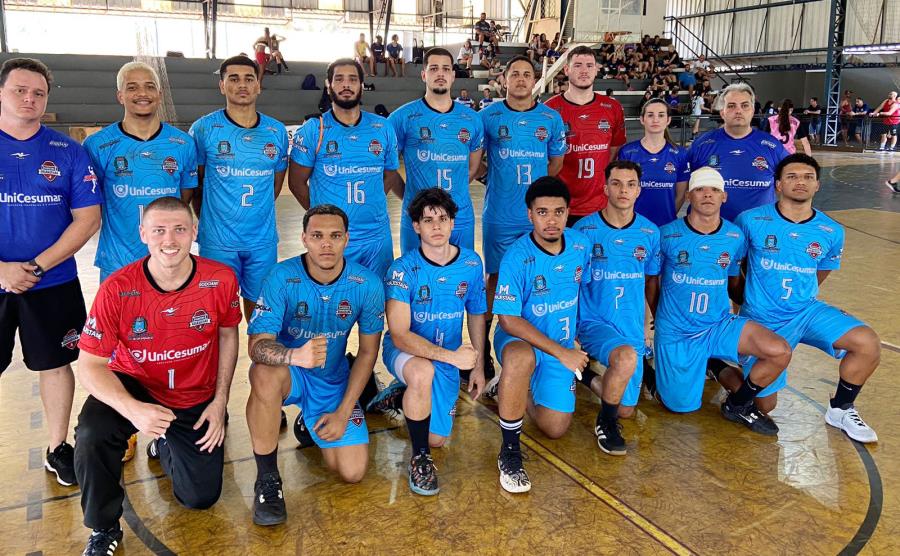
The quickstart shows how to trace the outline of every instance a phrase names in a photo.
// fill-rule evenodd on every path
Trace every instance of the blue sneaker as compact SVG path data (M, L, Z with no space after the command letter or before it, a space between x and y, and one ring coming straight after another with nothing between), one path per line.
M389 415L399 415L402 411L402 401L406 386L399 381L395 379L386 387L377 394L367 405L365 409L366 412L379 413Z

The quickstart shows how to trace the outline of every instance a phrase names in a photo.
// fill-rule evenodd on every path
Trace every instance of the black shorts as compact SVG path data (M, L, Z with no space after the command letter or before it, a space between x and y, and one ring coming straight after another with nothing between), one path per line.
M79 353L77 344L86 319L85 303L78 278L69 282L37 290L29 290L22 294L0 293L0 374L11 364L17 328L26 367L34 371L50 370L63 366L76 360Z
M900 124L885 124L886 128L884 132L886 135L894 137L898 135L898 129L900 129Z

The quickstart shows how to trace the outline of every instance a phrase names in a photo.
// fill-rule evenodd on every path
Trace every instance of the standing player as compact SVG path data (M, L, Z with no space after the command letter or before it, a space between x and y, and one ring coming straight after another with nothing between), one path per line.
M565 162L558 176L567 184L572 196L568 226L572 226L580 217L597 212L607 204L604 189L604 170L610 161L615 159L619 149L626 141L623 107L616 99L593 92L593 88L598 70L593 50L585 45L569 50L564 70L569 80L569 87L564 93L550 98L545 105L559 112L565 124L567 146Z
M399 184L403 199L401 218L401 252L405 253L419 247L419 238L409 217L408 208L411 199L424 189L439 187L449 192L459 209L450 242L474 251L475 219L468 185L478 171L482 159L483 129L481 118L471 109L453 101L450 92L454 81L453 58L450 52L442 48L433 48L426 51L421 74L426 88L424 97L404 105L392 113L389 119L397 138L398 147L404 158L406 169L406 184Z
M503 443L498 458L501 486L509 492L525 492L531 489L530 480L523 466L519 438L526 409L541 431L551 438L560 438L570 425L575 407L576 376L588 365L588 355L574 345L581 281L591 281L591 260L590 241L579 232L565 229L570 197L565 184L557 178L543 177L529 186L525 197L529 218L533 224L533 231L517 240L503 257L494 305L501 324L495 335L495 349L502 366L499 382L499 414Z
M48 426L49 440L44 466L64 487L75 484L72 446L66 442L74 391L74 377L70 363L78 357L77 343L85 318L85 309L74 256L100 227L101 197L88 155L80 145L68 137L41 125L40 120L46 109L51 79L49 68L37 59L12 58L4 61L0 74L0 167L3 179L0 183L0 374L11 364L17 328L26 368L38 371L41 397Z
M721 216L731 222L744 210L771 203L775 201L774 170L780 160L788 154L784 147L770 135L751 127L754 109L755 93L747 83L735 83L726 87L716 99L716 106L724 122L724 126L706 133L693 142L687 158L692 169L708 166L717 170L725 180L725 189L728 199L721 209Z
M420 191L409 205L408 212L416 233L421 237L420 247L403 255L393 263L385 278L386 312L389 330L384 339L383 359L388 371L406 386L402 404L412 445L412 455L409 465L409 486L413 492L423 495L437 495L439 487L429 448L442 446L451 432L460 382L460 369L472 369L468 382L468 390L475 400L484 388L483 360L484 354L462 339L463 317L467 318L469 338L483 338L486 303L481 259L475 252L450 243L457 206L449 194L439 187Z
M143 62L129 62L120 69L117 76L117 100L125 107L122 121L113 124L86 139L84 145L90 155L105 201L102 210L102 224L95 262L100 271L101 282L106 280L114 271L147 255L147 246L140 240L139 229L145 207L155 199L165 196L179 196L186 202L190 200L192 189L197 188L197 163L196 146L189 135L160 120L158 112L161 96L159 77L153 68Z
M126 266L101 284L81 336L78 379L89 395L79 415L75 453L75 468L82 491L81 501L85 525L93 530L84 555L112 555L123 535L119 520L123 513L122 458L131 435L140 431L152 437L147 456L159 459L166 474L170 477L175 498L186 508L209 509L220 496L223 481L225 413L238 353L238 325L241 319L236 279L229 267L188 253L197 233L190 207L175 197L162 197L147 205L140 227L140 237L147 245L150 256Z
M655 98L645 103L641 108L640 120L644 130L644 138L628 143L619 150L617 159L631 161L640 166L640 194L634 207L635 211L648 219L659 227L674 221L684 202L689 176L687 150L674 144L668 134L668 125L672 122L668 106L663 99Z
M793 349L800 343L816 347L840 360L839 383L825 416L827 423L843 430L852 438L860 442L876 442L878 436L860 417L853 404L861 388L878 366L880 358L880 339L872 329L856 318L816 298L819 287L831 271L839 269L843 248L844 232L841 225L811 205L819 186L820 167L815 159L804 154L793 154L782 160L776 168L776 188L780 194L778 202L741 213L736 222L749 240L747 277L740 314L762 324L787 340ZM787 384L786 369L775 381L757 395L756 404L762 412L769 413L777 404L777 392ZM740 385L741 375L728 367L718 378L726 388L735 389ZM744 367L751 369L752 361Z
M591 281L585 285L579 311L578 337L584 350L607 368L602 378L586 368L580 380L601 397L601 409L597 416L595 430L601 450L612 455L625 455L625 442L620 433L617 418L632 416L639 397L643 374L645 299L655 300L658 286L660 236L658 228L646 218L635 212L636 201L642 193L642 168L633 162L620 160L610 163L605 170L605 192L609 202L600 212L581 218L575 228L587 237L591 246Z
M254 488L253 522L259 525L275 525L286 521L286 509L277 461L279 415L282 405L299 404L302 409L301 417L313 440L321 449L325 465L349 483L359 482L365 474L368 460L368 436L364 415L358 401L364 387L370 380L378 352L384 313L384 293L381 279L360 265L349 261L343 255L348 239L346 214L334 205L316 205L304 214L302 241L308 252L277 264L266 278L249 329L250 379L251 389L246 412L257 469L257 478ZM351 367L344 355L350 330L358 323L359 351Z
M256 101L260 93L256 64L244 55L226 59L220 66L220 90L226 99L226 108L202 117L191 126L190 133L196 142L198 154L198 171L202 192L199 235L200 255L226 264L234 270L239 279L245 317L249 319L262 281L270 268L277 260L278 239L275 216L275 202L281 191L287 166L288 141L285 126L276 120L256 111Z
M881 117L885 130L880 137L879 151L885 151L888 139L890 139L890 148L887 150L893 150L897 144L898 132L900 129L900 102L896 91L891 91L886 99L870 114L870 117Z
M380 116L361 110L363 68L352 59L346 58L331 63L327 69L326 86L332 101L332 109L318 118L308 120L294 135L288 186L303 208L329 203L340 207L350 220L349 241L344 255L348 261L359 263L381 278L393 260L393 242L387 205L386 192L391 185L400 182L395 173L399 166L395 133L388 121Z
M700 168L691 173L688 194L691 210L687 216L661 228L661 289L658 304L651 300L650 306L656 318L655 349L657 368L655 377L648 381L662 403L671 411L685 413L700 409L705 378L707 358L714 357L738 361L742 355L758 358L746 378L720 406L725 419L743 424L757 433L775 435L779 429L768 416L758 411L753 402L754 397L775 379L791 360L791 349L785 340L748 318L730 313L729 293L739 284L740 266L746 250L745 237L738 227L720 216L720 208L727 198L723 177L713 168Z

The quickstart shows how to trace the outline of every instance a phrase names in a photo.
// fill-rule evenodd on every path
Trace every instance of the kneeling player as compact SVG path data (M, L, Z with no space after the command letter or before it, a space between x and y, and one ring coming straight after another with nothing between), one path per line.
M750 319L730 313L729 293L739 282L740 265L746 250L744 235L737 226L720 217L720 207L727 199L721 174L708 166L692 172L687 195L692 209L688 216L661 227L661 289L658 310L651 304L656 320L655 344L656 364L655 384L660 401L673 412L691 412L700 408L705 379L707 359L712 357L738 361L741 355L757 357L747 377L721 405L723 416L729 420L743 424L755 432L774 436L779 430L770 418L756 409L752 399L787 366L791 357L791 348L784 339Z
M483 338L486 306L482 261L475 252L449 243L458 206L444 189L432 188L419 192L410 203L407 213L420 240L419 249L409 251L393 263L385 278L387 303L386 310L389 331L384 338L383 360L389 372L407 386L403 395L402 407L408 427L413 450L409 466L409 485L412 491L422 495L438 494L439 488L429 448L442 446L451 432L460 382L459 369L471 370L468 389L474 400L484 387L483 354L462 340L463 317L467 314L469 338Z
M659 230L651 221L633 211L640 191L641 167L631 161L613 161L605 170L605 192L608 198L608 205L600 211L584 217L574 226L590 240L592 280L586 284L579 312L578 338L585 350L608 369L601 378L588 369L584 371L581 381L601 397L601 409L597 416L595 431L600 449L612 455L625 455L625 441L620 433L617 416L631 417L639 397L643 374L645 299L655 300L658 283L656 276L659 272Z
M302 418L314 442L321 448L324 461L344 481L354 483L363 479L368 463L368 432L358 398L372 375L383 325L384 294L381 280L362 266L348 261L343 256L348 240L346 213L332 205L319 205L308 210L304 216L302 240L308 253L277 263L266 278L248 329L250 358L254 363L250 370L251 391L246 411L257 468L257 478L254 489L253 522L259 525L274 525L286 521L286 509L277 461L277 451L281 406L297 404L303 409ZM351 368L345 355L348 333L358 323L359 351Z
M527 190L525 200L533 230L513 243L502 259L494 305L500 324L494 338L495 351L502 367L499 382L499 412L503 442L498 459L501 487L510 492L525 492L531 489L530 480L523 466L519 438L526 409L539 428L550 438L560 438L570 426L575 406L575 377L588 363L588 356L574 345L577 322L579 295L582 279L590 280L590 241L576 230L565 230L570 196L565 184L557 178L544 177L535 181Z
M741 315L761 323L786 339L793 349L800 343L816 347L841 361L839 368L840 380L825 417L828 424L844 430L849 437L861 442L876 442L878 436L859 416L853 404L862 386L876 369L880 359L880 339L872 329L856 318L817 299L818 287L832 271L839 269L843 248L844 232L842 226L822 212L812 208L812 200L819 187L820 167L815 159L798 152L782 160L776 168L776 189L780 194L778 202L742 212L736 222L748 238L748 268ZM786 371L756 396L756 404L762 412L769 413L777 404L777 392L787 384ZM725 387L733 390L740 386L741 375L730 366L717 377Z
M207 259L190 256L189 251L197 231L190 208L175 197L163 197L150 203L143 212L140 234L151 255L124 267L101 284L79 342L78 379L90 395L82 408L76 430L75 471L82 490L81 502L86 526L94 529L84 554L112 555L123 536L118 522L123 512L122 459L132 434L140 431L153 437L147 456L157 457L172 482L175 499L188 508L205 509L215 504L222 490L226 407L238 353L238 324L241 320L237 279L229 267Z

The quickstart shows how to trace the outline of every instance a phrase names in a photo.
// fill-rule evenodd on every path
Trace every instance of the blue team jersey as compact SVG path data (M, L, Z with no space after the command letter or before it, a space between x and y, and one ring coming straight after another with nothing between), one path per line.
M488 166L486 193L483 212L483 222L502 224L511 228L531 229L524 198L529 185L539 178L546 175L550 157L561 157L566 153L565 130L561 116L558 112L541 104L522 112L513 110L505 101L493 103L480 112L483 124Z
M261 294L249 323L248 335L273 334L279 343L289 348L299 348L316 336L323 335L327 338L327 352L325 364L321 367L304 370L332 384L346 382L350 369L345 356L348 334L358 322L360 333L368 335L381 333L383 327L384 313L384 294L382 280L360 265L344 260L344 267L339 277L330 284L321 284L312 279L307 271L304 254L275 264L263 283Z
M26 262L37 256L56 242L73 220L71 210L100 204L102 199L97 180L88 155L84 148L74 140L60 133L41 126L33 136L25 140L18 140L0 130L0 262ZM71 281L77 277L77 269L74 257L70 257L45 273L42 279L31 289L37 290Z
M445 113L435 111L423 98L406 104L394 111L388 118L396 135L398 147L404 158L406 173L406 186L403 199L402 220L408 220L406 210L410 201L419 191L434 187L440 187L450 193L459 209L456 219L456 226L474 227L474 216L469 189L469 156L483 148L483 126L478 114L471 109L458 103L451 103L451 110Z
M725 190L728 194L727 202L721 206L721 217L733 221L743 211L775 201L775 169L778 163L789 154L783 146L770 135L753 128L749 135L741 139L735 139L728 135L722 127L706 133L694 141L689 151L688 160L692 171L708 165L721 173L725 181Z
M641 191L635 205L635 212L647 218L657 226L662 226L674 220L677 213L675 203L675 183L680 182L688 182L690 175L687 149L667 143L660 152L650 153L638 139L625 145L618 151L618 159L631 161L641 165Z
M350 237L356 242L372 238L381 238L390 224L384 185L384 171L397 170L399 166L396 137L391 126L385 118L363 111L359 121L353 126L344 125L335 118L331 110L321 116L324 129L320 143L320 119L310 119L295 133L291 154L291 162L314 169L309 179L310 205L331 204L341 207L348 216Z
M746 211L739 216L736 222L748 239L748 254L747 277L741 314L763 323L778 323L790 320L815 302L818 291L817 271L822 270L835 270L839 268L843 249L844 233L843 227L821 211L815 211L813 217L806 221L795 223L783 217L774 203Z
M483 314L487 311L482 260L473 250L461 248L456 257L443 267L427 259L419 249L411 250L393 262L385 277L386 298L402 302L410 306L411 316L410 331L438 346L454 351L462 344L462 332L465 313L476 315Z
M738 276L746 250L745 236L735 224L723 219L717 231L706 235L696 231L683 218L661 227L661 266L660 275L661 287L659 303L655 321L656 337L661 339L690 337L706 330L720 322L723 317L730 312L730 302L727 289L729 276Z
M519 316L525 319L546 336L567 348L573 347L576 331L580 290L582 283L591 280L590 240L581 233L571 229L565 229L562 241L562 251L554 256L538 246L530 233L523 236L510 246L501 262L493 309L494 314Z
M602 321L612 326L625 338L642 342L644 337L644 321L645 277L659 274L660 256L660 230L645 217L636 214L631 223L620 229L609 225L600 213L594 213L579 220L575 228L589 239L591 262L591 281L583 288L579 317L580 321Z
M232 251L246 251L278 242L275 215L275 174L287 170L288 139L285 125L263 114L258 114L257 124L250 128L239 127L222 109L198 119L188 131L196 142L198 166L204 166L203 195L199 226L198 242L201 246Z
M144 207L156 199L165 196L180 197L181 189L197 188L197 157L195 143L189 135L166 123L150 138L143 140L127 133L120 122L106 127L85 140L84 145L92 161L104 199L102 210L102 225L95 261L96 266L110 273L147 255L147 247L140 241L139 226Z

